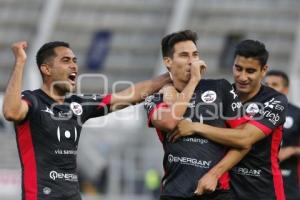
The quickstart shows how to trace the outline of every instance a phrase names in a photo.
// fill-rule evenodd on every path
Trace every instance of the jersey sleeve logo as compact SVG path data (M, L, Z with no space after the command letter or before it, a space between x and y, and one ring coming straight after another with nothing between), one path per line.
M70 105L70 109L72 110L74 114L78 116L79 115L81 115L83 111L82 107L79 103L75 102L72 102Z
M217 99L217 95L215 91L210 90L205 92L201 95L201 97L202 101L206 103L212 103Z
M287 116L286 119L285 124L284 122L284 127L285 129L289 129L293 126L294 122L293 118L291 116Z
M281 101L275 100L275 98L272 98L272 99L264 103L265 108L269 108L283 111L284 109L284 108L281 104L280 106Z

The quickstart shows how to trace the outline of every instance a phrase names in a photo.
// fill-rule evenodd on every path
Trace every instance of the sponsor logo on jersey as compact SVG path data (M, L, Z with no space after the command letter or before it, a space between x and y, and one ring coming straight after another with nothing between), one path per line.
M61 140L62 135L61 133L60 127L58 125L57 132L57 136L59 143ZM64 137L68 139L71 138L71 132L69 130L65 130L64 134L63 135L66 136ZM78 128L74 127L74 142L76 142L77 138L77 129Z
M75 102L72 102L70 105L71 110L72 110L75 115L81 115L83 111L82 107L79 103Z
M289 129L293 126L294 122L294 120L291 116L287 116L286 119L285 123L284 124L284 128Z
M265 108L269 107L268 108L284 111L282 110L284 110L284 106L280 105L281 101L275 100L275 98L272 98L272 99L264 103Z
M54 171L52 171L49 173L49 177L53 180L62 179L68 181L77 182L78 180L78 178L76 174L66 173L60 173L56 171L52 170Z
M233 89L229 91L231 92L230 93L233 95L233 99L234 99L239 95L236 94L234 89Z
M213 161L209 161L199 160L195 158L191 158L182 156L183 157L177 156L173 156L171 153L170 155L169 153L168 158L169 163L179 163L185 165L191 165L196 167L205 168L210 168L211 162Z
M47 107L46 108L45 110L41 110L42 112L51 113L49 114L54 115L53 111Z
M217 96L216 92L211 90L204 92L201 96L202 101L206 103L212 103L216 100Z
M77 154L77 150L67 150L58 149L54 150L54 153L58 155L76 155Z
M155 97L153 96L155 95L151 95L149 96L145 99L145 100L144 104L148 111L152 109L152 108L155 104L156 103L152 102Z
M207 139L192 137L185 137L182 139L184 142L188 142L197 143L204 144L208 143L208 140Z
M272 111L267 110L265 111L260 111L260 115L261 113L264 117L268 118L269 121L274 125L278 124L277 123L280 119L280 117L278 113L275 113L277 114L270 112Z
M240 102L233 102L231 105L232 111L236 111L234 110L238 109L242 107L242 103Z
M52 190L48 187L44 187L43 189L43 193L46 195L49 195L50 194Z
M282 176L286 177L290 176L292 171L288 169L281 169Z
M250 115L250 116L254 116L255 114L259 113L259 109L260 110L257 104L255 103L251 103L251 105L250 103L246 109L246 113Z
M261 174L262 170L260 169L252 169L240 167L234 167L233 169L233 173L234 171L237 175L238 174L246 176L254 176L258 177L262 175Z

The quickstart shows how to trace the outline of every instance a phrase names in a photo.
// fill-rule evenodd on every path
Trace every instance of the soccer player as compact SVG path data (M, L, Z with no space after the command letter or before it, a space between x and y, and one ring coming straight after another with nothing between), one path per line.
M287 109L287 113L286 120L284 124L283 139L281 148L279 152L280 167L282 173L285 192L287 200L300 200L300 191L299 182L300 178L298 168L299 170L300 142L300 109L293 104L289 103ZM266 84L279 92L287 96L289 89L289 79L285 72L281 71L273 70L268 72L264 80Z
M268 52L263 43L253 40L244 40L237 45L235 52L235 58L233 67L234 85L239 96L244 106L245 113L248 117L249 121L235 129L229 129L214 127L204 123L194 123L184 120L181 121L171 137L175 140L179 137L186 136L196 133L204 137L224 145L235 147L252 146L250 152L236 165L231 172L231 184L238 200L251 200L255 199L272 200L284 200L285 197L280 169L278 159L278 153L281 141L283 125L285 121L287 102L286 96L269 87L262 85L261 83L267 71L267 67ZM232 160L226 157L204 176L199 182L198 187L196 192L201 194L211 184L216 182L216 177L235 166Z
M195 196L194 192L197 186L198 180L226 155L228 148L224 146L210 141L200 136L194 135L182 138L175 143L168 142L168 133L174 129L181 118L183 117L194 122L202 121L220 127L233 127L237 126L239 122L232 118L237 116L241 103L237 101L237 96L229 82L223 79L217 80L201 79L202 74L201 69L206 66L204 61L200 60L198 50L196 45L197 37L196 33L189 30L185 30L167 35L162 40L161 44L164 63L171 75L173 83L170 87L173 87L175 91L179 93L174 101L172 97L168 97L169 93L163 91L154 95L147 97L145 101L145 108L148 114L149 125L156 128L159 138L163 145L164 151L164 156L163 163L165 174L162 180L162 186L160 200L218 199L232 199L232 195L229 186L227 173L222 174L218 180L218 190L200 197ZM217 113L214 117L208 113ZM228 119L220 118L221 115ZM164 89L169 90L167 85Z
M166 74L152 80L139 83L134 86L114 94L110 94L105 96L95 95L84 96L72 95L65 97L67 93L73 92L76 84L75 82L78 72L77 59L67 42L50 42L43 45L37 53L36 59L43 81L41 88L33 91L25 91L21 93L22 79L24 67L26 60L26 53L27 43L24 41L13 43L12 48L15 58L15 65L4 95L3 112L6 119L14 122L15 126L17 143L22 169L22 200L81 200L80 196L76 166L77 148L83 123L91 118L105 115L118 104L126 104L138 102L142 100L143 94L150 94L159 90L162 86L170 81L169 75Z

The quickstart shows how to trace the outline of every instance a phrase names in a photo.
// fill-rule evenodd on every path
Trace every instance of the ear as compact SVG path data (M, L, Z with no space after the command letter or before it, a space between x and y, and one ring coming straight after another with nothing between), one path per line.
M268 70L268 65L264 65L261 69L262 73L263 73L263 77L265 77Z
M43 75L49 76L51 73L50 66L47 64L42 64L40 68Z
M172 61L173 60L169 57L164 57L163 60L164 65L166 66L169 72L171 71Z

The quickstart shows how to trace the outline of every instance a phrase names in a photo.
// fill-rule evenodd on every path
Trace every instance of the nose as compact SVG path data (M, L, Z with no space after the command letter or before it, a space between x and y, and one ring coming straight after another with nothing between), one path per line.
M240 81L247 81L247 73L245 71L241 71L243 72L240 72L239 77Z

